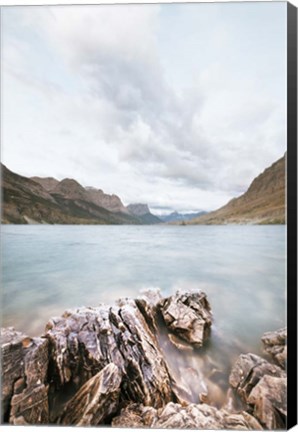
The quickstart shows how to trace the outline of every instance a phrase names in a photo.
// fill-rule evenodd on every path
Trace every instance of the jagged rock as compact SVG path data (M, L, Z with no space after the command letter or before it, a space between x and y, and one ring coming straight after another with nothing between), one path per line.
M205 293L200 291L196 292L178 292L174 295L162 300L159 304L160 310L168 330L185 341L196 347L201 347L206 339L209 335L212 319L211 309Z
M13 328L9 328L5 329L1 329L1 343L2 365L2 377L1 381L2 385L2 414L4 418L7 417L7 413L9 409L10 401L13 394L14 384L23 374L24 367L23 364L23 351L22 342L23 336L20 332L16 332Z
M51 360L50 369L54 384L57 390L68 383L72 383L78 388L110 363L113 363L119 367L123 375L121 399L159 407L172 400L177 400L171 387L172 378L170 377L167 365L158 347L157 341L139 308L134 300L126 299L118 302L118 305L111 307L103 305L93 308L83 308L66 312L61 318L53 319L48 323L46 336L50 343Z
M2 373L2 407L3 421L8 422L15 425L19 424L47 424L49 420L48 397L47 372L48 364L48 340L41 338L30 338L12 328L1 329Z
M243 354L239 356L231 372L229 379L230 384L232 388L234 388L243 401L246 403L248 402L248 398L252 390L258 383L264 375L268 375L274 377L282 378L287 377L285 373L279 366L271 364L266 360L256 355L250 353L248 354Z
M187 429L201 429L206 430L223 429L248 430L263 429L257 420L247 413L243 412L236 414L230 414L227 412L205 404L195 405L197 404L190 404L184 407L179 404L169 402L164 408L156 409L141 406L136 404L128 406L122 410L119 416L114 418L112 422L112 427L141 427Z
M118 407L120 392L120 387L122 379L122 374L119 368L115 364L110 363L101 371L84 384L74 396L66 405L59 422L60 424L67 425L85 426L98 425L102 423L113 414L117 411Z
M154 334L158 333L158 328L157 324L158 318L158 305L161 299L162 299L160 291L158 288L152 288L150 289L145 289L141 291L141 295L137 297L135 301L138 307L145 318L148 325Z
M286 389L287 381L285 377L282 378L265 375L252 390L248 398L248 403L254 406L254 410L253 413L256 418L270 430L280 429L284 429L286 425L287 409L287 396Z
M279 330L265 333L262 338L262 341L264 345L265 351L269 353L278 364L283 368L285 368L286 361L287 355L287 330L288 329L284 328Z

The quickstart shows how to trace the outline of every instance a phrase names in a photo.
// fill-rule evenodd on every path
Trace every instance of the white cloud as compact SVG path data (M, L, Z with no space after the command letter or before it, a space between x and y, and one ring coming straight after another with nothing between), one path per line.
M283 5L245 5L245 11L237 5L185 5L147 5L14 8L3 13L3 38L4 130L3 161L12 169L26 175L52 175L58 177L73 177L84 184L97 186L110 193L118 193L126 204L133 201L146 201L153 207L172 207L180 210L213 209L245 190L251 179L285 152L285 51L279 39L284 40Z

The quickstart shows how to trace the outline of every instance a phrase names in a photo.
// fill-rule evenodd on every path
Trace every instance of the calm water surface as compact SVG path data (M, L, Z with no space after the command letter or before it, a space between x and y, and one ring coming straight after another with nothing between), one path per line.
M12 326L32 336L41 334L47 321L51 316L60 315L66 309L78 306L94 306L103 302L111 302L121 297L133 297L139 295L142 288L159 287L163 295L168 295L180 288L200 288L206 292L213 311L214 321L211 339L205 353L219 364L218 368L229 364L241 352L252 352L262 354L260 339L263 332L285 326L286 277L285 226L50 226L46 225L18 226L2 226L2 326Z

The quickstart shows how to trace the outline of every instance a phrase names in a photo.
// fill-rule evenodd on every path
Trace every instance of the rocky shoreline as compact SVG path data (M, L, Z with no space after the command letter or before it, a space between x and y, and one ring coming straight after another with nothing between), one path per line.
M216 406L211 394L198 388L197 400L194 404L188 386L174 374L164 353L159 338L161 328L167 333L168 339L175 349L183 352L200 351L212 336L212 312L206 294L200 291L179 292L163 299L158 291L150 291L135 299L122 299L112 306L102 304L96 307L84 307L67 311L62 316L50 319L42 336L31 338L11 328L1 328L2 374L2 423L14 425L59 425L172 428L253 430L285 428L287 415L286 398L286 329L265 333L262 339L264 350L270 361L251 353L241 354L230 371L227 402L221 407Z

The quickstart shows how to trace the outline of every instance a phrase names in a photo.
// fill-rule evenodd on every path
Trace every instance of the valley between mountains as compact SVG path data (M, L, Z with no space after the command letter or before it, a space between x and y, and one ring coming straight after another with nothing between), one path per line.
M84 187L75 180L66 178L60 181L50 177L25 177L11 171L1 163L2 179L2 224L125 224L144 225L170 223L186 225L191 224L284 224L286 219L285 212L285 196L286 184L285 180L286 164L286 154L256 177L243 195L233 199L225 205L217 210L208 213L202 210L195 213L188 213L182 214L175 212L165 215L159 216L152 214L147 204L141 203L135 203L125 206L118 196L106 194L102 190L91 187ZM203 207L205 203L195 203L194 207Z

